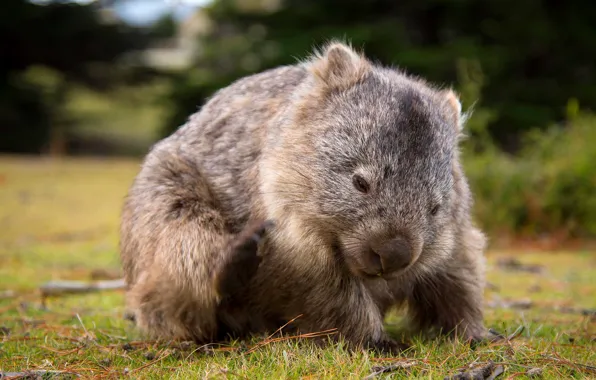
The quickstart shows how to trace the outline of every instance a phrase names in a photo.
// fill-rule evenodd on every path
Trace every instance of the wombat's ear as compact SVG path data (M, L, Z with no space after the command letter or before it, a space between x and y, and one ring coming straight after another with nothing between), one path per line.
M458 132L462 132L467 116L462 114L462 107L459 98L453 90L449 89L441 92L443 98L445 111L447 112L447 116L452 120Z
M316 79L329 88L345 89L351 86L363 78L370 68L370 63L362 56L355 51L349 46L339 42L333 41L326 45L322 53L318 53L312 58L307 66Z

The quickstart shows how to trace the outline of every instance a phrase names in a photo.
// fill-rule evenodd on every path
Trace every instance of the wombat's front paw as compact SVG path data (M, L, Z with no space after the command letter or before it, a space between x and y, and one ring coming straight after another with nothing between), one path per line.
M382 354L395 355L401 354L404 351L410 348L408 344L391 339L385 338L380 341L376 342L370 342L367 346L368 349L375 351Z
M261 257L258 254L258 244L264 236L267 230L273 226L272 221L258 221L248 225L241 233L231 245L229 256L216 273L215 278L215 284L216 290L222 298L230 297L246 286L255 274L261 261Z

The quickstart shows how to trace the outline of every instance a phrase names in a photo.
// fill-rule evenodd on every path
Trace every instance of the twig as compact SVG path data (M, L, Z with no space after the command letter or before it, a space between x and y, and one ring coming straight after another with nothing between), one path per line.
M532 308L536 305L529 299L513 300L504 300L499 297L494 297L494 299L486 303L487 308L500 309L521 309L523 310Z
M444 380L455 380L474 379L478 379L493 380L504 373L504 365L496 364L492 361L488 361L487 363L480 364L467 370L459 372L454 375L445 377Z
M531 378L537 377L541 377L542 373L542 368L535 367L537 368L532 368L526 371L525 374L527 376Z
M92 282L72 281L51 281L44 284L40 287L41 296L44 301L46 297L53 296L57 296L67 294L77 294L101 291L106 290L116 290L125 288L125 279L118 279L116 280L109 280Z
M53 348L45 346L37 346L43 349L54 353L58 356L59 356L69 355L77 352L80 350L80 347L77 347L73 349L67 350L60 350Z
M592 319L596 319L596 309L576 308L564 306L565 307L561 307L555 308L555 310L562 313L571 314L580 314L583 316L591 317Z
M523 325L520 325L514 332L507 337L507 341L511 341L521 335L525 328Z
M494 369L492 373L485 379L488 380L493 380L497 378L499 376L504 373L504 366L502 365L497 365Z
M549 360L563 364L585 370L589 372L596 372L596 366L589 365L578 363L572 362L568 360L561 359L553 356L545 355L545 360Z
M246 354L252 353L258 349L269 344L284 341L295 339L313 338L326 336L338 333L337 332L337 328L332 328L334 329L330 329L318 332L308 333L301 334L293 336L281 337L273 339L267 339L263 341L258 343L250 349L246 351Z
M89 336L89 333L84 324L78 313L76 313L76 316L78 320L83 328L85 332L85 335L88 336Z
M543 273L545 270L544 266L540 265L527 264L521 263L518 259L514 258L505 258L497 261L497 266L504 270L513 271L518 271L532 273Z
M133 369L129 371L129 374L132 373L140 371L157 363L171 355L169 354L165 354L162 350L160 357L150 362L139 367Z
M27 370L20 372L0 372L0 379L2 380L31 379L35 379L50 376L69 375L79 377L79 375L75 373L66 371L46 370Z
M393 363L389 365L385 366L381 366L373 367L373 372L369 375L363 378L363 380L367 380L372 379L384 373L391 372L402 369L407 369L413 366L418 363L415 361L400 361L402 362Z
M502 299L499 297L493 297L493 299L485 303L486 307L493 309L519 309L523 310L528 309L543 310L549 312L555 312L569 314L577 314L595 319L596 319L596 309L582 308L577 308L566 306L545 306L536 304L529 299L510 300Z
M10 290L3 290L5 291L0 291L0 300L5 299L11 299L16 297L16 293L14 291Z
M280 327L270 335L267 338L267 340L272 338L273 336L279 332L288 325L295 321L297 319L301 317L303 315L301 314L300 314L286 323Z

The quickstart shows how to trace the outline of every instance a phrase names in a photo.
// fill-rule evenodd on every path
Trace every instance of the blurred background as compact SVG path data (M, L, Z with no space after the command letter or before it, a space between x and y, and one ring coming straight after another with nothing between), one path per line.
M240 77L275 66L293 63L330 38L344 38L379 62L400 67L438 83L452 86L460 92L465 110L475 107L462 148L471 186L476 196L475 213L477 222L490 234L492 244L540 244L544 247L587 243L596 237L596 115L592 115L596 101L596 3L578 1L512 0L398 0L104 0L52 1L2 0L0 16L0 198L4 211L0 223L13 239L25 237L37 220L42 235L53 228L57 234L87 226L106 227L115 236L120 202L150 144L176 130L213 92ZM28 210L31 199L40 199ZM64 223L55 219L61 213Z

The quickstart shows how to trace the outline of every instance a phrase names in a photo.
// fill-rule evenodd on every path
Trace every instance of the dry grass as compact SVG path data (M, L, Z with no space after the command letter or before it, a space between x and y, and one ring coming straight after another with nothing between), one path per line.
M137 161L88 160L44 161L37 159L16 159L5 157L0 162L0 372L35 370L72 372L86 378L114 378L126 375L137 378L362 378L391 363L402 363L380 376L438 378L453 374L473 363L492 362L503 364L505 371L501 378L527 377L526 370L540 368L544 378L596 378L595 369L586 366L596 365L596 317L588 315L596 309L596 254L592 252L489 252L491 287L486 291L488 325L499 331L511 334L521 325L525 329L515 340L471 349L461 342L427 341L416 340L414 350L399 358L383 357L368 353L348 353L340 344L324 349L314 347L305 339L275 336L210 348L145 341L123 318L123 293L116 291L52 298L42 308L37 289L42 282L54 279L89 279L95 269L119 271L117 226L122 199L139 165ZM540 273L520 272L498 266L502 259L512 257L524 264L537 264L544 270ZM395 331L398 314L388 320L388 328ZM518 308L501 307L514 300Z

